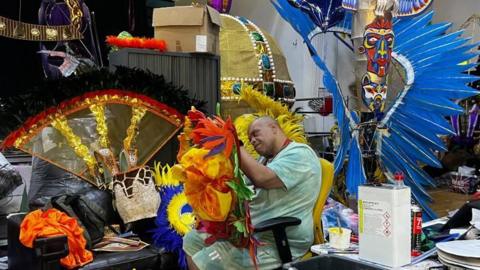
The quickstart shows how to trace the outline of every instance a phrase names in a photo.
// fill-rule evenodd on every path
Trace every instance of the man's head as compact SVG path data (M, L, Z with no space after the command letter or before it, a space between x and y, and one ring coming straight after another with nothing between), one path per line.
M254 148L259 154L268 158L275 156L281 149L286 138L286 137L282 130L276 121L270 117L265 116L257 119L253 121L249 127L248 132L249 139Z

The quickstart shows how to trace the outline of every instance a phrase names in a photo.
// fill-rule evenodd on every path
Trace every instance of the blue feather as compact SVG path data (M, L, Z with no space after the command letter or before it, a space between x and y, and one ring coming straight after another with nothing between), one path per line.
M177 186L166 186L162 187L160 192L161 198L161 203L157 213L157 216L155 220L156 228L152 230L153 236L153 243L156 247L163 248L168 252L174 253L178 255L178 263L181 269L187 270L187 265L185 253L183 250L183 237L179 233L175 231L168 219L167 214L167 209L169 204L174 196L182 192L183 192L183 185L179 185Z
M395 35L395 42L404 46L408 46L412 44L422 44L431 40L432 37L438 36L444 33L452 24L437 24L433 25L429 25L423 28L418 29L414 31L409 32L403 35Z
M478 45L465 45L468 40L460 37L462 31L446 34L451 23L431 24L434 12L432 11L416 17L407 17L393 20L393 29L395 36L394 56L401 55L403 60L398 62L406 69L413 68L413 75L407 78L410 83L401 91L381 122L376 132L377 152L381 163L390 174L400 171L406 172L405 183L411 187L413 196L425 211L426 221L436 216L427 203L432 200L423 186L434 186L434 182L419 166L420 162L435 166L440 165L433 152L434 150L445 151L445 145L438 136L455 133L444 117L463 113L463 108L452 101L473 96L478 92L465 86L477 78L461 73L472 65L461 66L457 65L478 55L468 51ZM318 54L308 37L316 28L308 17L291 7L287 0L271 0L280 14L303 38L314 62L322 70L324 87L332 94L334 101L334 115L337 120L340 132L341 142L334 162L335 174L340 172L348 155L346 183L348 191L352 194L356 194L358 185L365 182L362 160L357 136L352 135L359 121L355 114L349 111L344 102L342 93L335 78ZM400 11L407 12L419 2L400 0ZM386 128L390 137L384 136L380 130ZM345 6L355 1L344 0Z
M465 85L476 78L462 73L468 66L463 69L456 64L471 58L475 55L468 52L472 46L462 46L468 40L459 38L460 32L445 35L441 36L447 28L448 24L429 25L434 12L429 13L414 19L397 19L394 24L395 42L400 54L408 60L414 68L415 78L414 82L409 88L405 88L388 113L389 117L383 120L383 124L390 129L391 138L384 138L381 134L377 136L381 161L391 173L399 170L407 172L406 182L412 189L413 196L424 209L429 218L435 217L425 200L431 199L422 187L424 185L433 185L431 178L419 168L418 161L435 166L440 165L432 150L445 150L445 146L437 135L453 134L452 129L445 120L444 116L463 113L463 108L452 101L453 99L466 98L478 93L474 90L469 88ZM414 46L416 42L429 40L427 45ZM401 150L408 149L408 153Z
M428 128L425 128L425 125L422 127L421 123L415 123L412 121L408 121L402 120L398 121L392 118L392 124L388 127L393 128L393 121L395 121L395 128L402 131L403 133L412 135L419 140L419 143L422 143L431 148L440 151L444 151L445 149L444 143L437 137L435 132L434 132ZM398 117L397 115L393 117Z
M426 26L430 23L433 17L434 13L432 10L424 15L419 17L412 18L400 19L395 20L393 25L394 31L396 37L402 36L404 34L408 34L413 28L413 30L425 27Z
M409 178L413 180L413 185L417 187L424 195L421 195L431 199L430 195L426 192L423 186L434 186L433 182L430 177L424 173L420 173L421 170L414 164L410 156L404 150L397 147L395 143L391 143L391 141L388 137L384 137L382 141L382 146L380 151L385 157L389 156L389 160L383 159L382 160L383 163L390 161L396 162L397 165L404 169L400 170L401 171L415 170L421 177L416 178L409 174L406 175L405 179ZM389 173L395 173L395 171Z
M366 183L366 178L363 166L362 158L362 154L359 147L358 139L353 139L352 144L350 148L349 159L346 177L346 181L347 191L352 195L358 195L358 186Z
M419 50L415 53L411 53L410 58L413 62L417 59L422 59L433 56L443 53L447 50L454 49L465 44L468 41L466 40L459 39L448 43L444 43L440 45L435 46L433 43L429 49L425 48L425 49L421 51Z
M416 51L422 51L436 46L436 44L446 44L451 42L457 39L463 32L464 31L457 31L446 35L440 36L433 38L426 42L422 43L415 43L406 45L402 44L395 46L395 51L396 51L402 54L407 53L409 54Z
M408 103L413 106L416 106L428 111L434 111L443 115L461 114L464 110L462 107L448 99L442 97L432 96L425 98L418 97L413 95L408 95L404 98L404 102Z
M430 68L430 71L435 74L439 73L458 74L475 67L478 65L475 63L463 65L452 65L447 63L443 66L442 63L438 63L440 64ZM428 73L424 75L428 76Z
M395 141L403 149L408 149L414 151L409 151L413 159L418 160L426 164L434 167L441 168L442 166L441 164L434 154L430 150L427 145L423 144L418 138L413 137L406 133L393 127L390 128L391 139Z

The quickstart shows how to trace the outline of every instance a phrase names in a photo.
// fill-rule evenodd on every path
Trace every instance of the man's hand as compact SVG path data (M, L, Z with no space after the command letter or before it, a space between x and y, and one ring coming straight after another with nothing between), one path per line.
M248 153L242 145L240 148L240 167L243 172L250 180L256 187L267 189L281 188L285 187L282 181L278 177L271 169L266 166L259 163L252 157Z

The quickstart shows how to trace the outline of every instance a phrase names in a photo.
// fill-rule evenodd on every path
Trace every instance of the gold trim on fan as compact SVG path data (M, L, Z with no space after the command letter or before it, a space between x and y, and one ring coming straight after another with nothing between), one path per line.
M75 154L81 158L85 163L91 176L95 176L95 169L97 165L97 161L95 158L90 152L88 147L82 143L82 139L78 135L74 133L72 129L69 125L66 116L60 115L52 120L51 124L54 128L58 130L66 140L69 146L74 150Z
M101 147L105 149L110 149L110 144L108 136L108 130L105 115L105 105L103 104L92 104L89 108L95 117L96 121L96 129L99 136L99 142Z
M123 142L124 148L127 154L128 153L133 150L131 145L135 145L136 136L138 135L139 129L138 127L140 122L143 118L145 115L147 111L147 109L142 107L132 107L132 112L131 121L129 126L126 131L127 135Z

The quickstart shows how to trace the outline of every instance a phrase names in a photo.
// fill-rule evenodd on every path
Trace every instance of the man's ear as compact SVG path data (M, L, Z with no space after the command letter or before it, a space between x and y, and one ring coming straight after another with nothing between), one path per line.
M274 124L271 124L270 127L272 128L272 132L273 134L277 134L278 132L278 126Z

